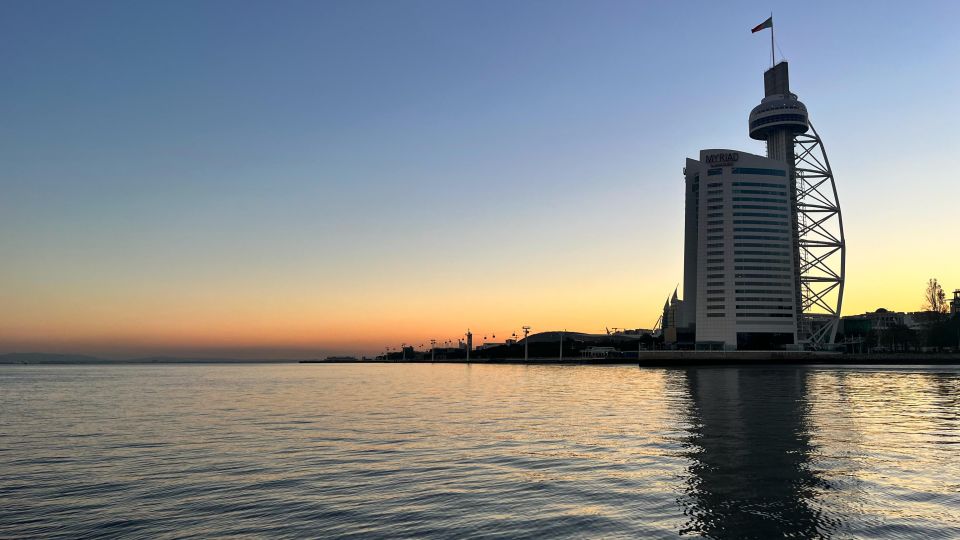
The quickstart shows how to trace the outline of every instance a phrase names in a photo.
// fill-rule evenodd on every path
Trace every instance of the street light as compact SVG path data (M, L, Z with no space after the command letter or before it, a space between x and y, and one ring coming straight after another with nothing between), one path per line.
M527 362L528 360L528 337L531 327L529 326L523 326L524 340L524 361Z

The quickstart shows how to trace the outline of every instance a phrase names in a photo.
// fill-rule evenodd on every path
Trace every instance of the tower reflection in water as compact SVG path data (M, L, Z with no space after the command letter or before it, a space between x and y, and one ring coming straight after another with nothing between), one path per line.
M838 523L832 523L828 516L818 510L817 495L829 486L811 470L810 461L813 452L808 425L807 374L804 370L748 368L728 369L690 369L682 375L690 395L689 430L685 453L690 462L684 495L679 500L688 519L679 533L719 538L765 538L786 537L807 538L827 536Z

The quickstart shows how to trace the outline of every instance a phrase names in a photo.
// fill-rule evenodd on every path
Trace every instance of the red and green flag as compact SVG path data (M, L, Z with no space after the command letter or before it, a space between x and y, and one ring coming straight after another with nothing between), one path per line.
M767 28L771 28L772 30L773 24L772 16L767 19L767 20L753 28L750 32L754 33Z

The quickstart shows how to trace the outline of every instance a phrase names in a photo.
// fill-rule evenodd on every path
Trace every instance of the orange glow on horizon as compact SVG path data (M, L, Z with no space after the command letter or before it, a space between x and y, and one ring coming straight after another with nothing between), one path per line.
M376 354L388 346L428 344L430 339L455 341L471 328L478 344L486 337L502 341L525 325L533 326L533 332L566 329L573 331L603 332L605 327L652 328L671 286L653 291L632 278L630 269L597 269L597 274L609 279L586 279L589 275L581 275L580 287L569 288L560 283L564 276L547 277L528 288L506 285L499 289L490 283L470 296L440 285L430 290L373 285L362 292L347 290L317 298L292 293L242 296L223 293L194 303L175 297L137 295L149 308L138 309L122 297L90 304L65 299L47 306L22 304L2 315L0 341L3 352L26 351L116 354L132 356L185 351L251 351L252 357L287 352L296 357L314 357L328 353ZM857 314L882 307L898 311L919 311L927 273L905 265L888 267L886 273L849 273L843 314ZM939 277L948 293L960 284L960 275ZM890 283L907 283L896 288Z

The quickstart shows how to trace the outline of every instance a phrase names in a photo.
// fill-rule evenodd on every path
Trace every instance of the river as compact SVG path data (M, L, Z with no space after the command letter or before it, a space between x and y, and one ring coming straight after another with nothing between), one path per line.
M652 369L623 366L547 366L432 364L0 366L0 537L84 538L275 537L377 538L526 537L676 538L960 537L960 369L951 367L781 367Z

